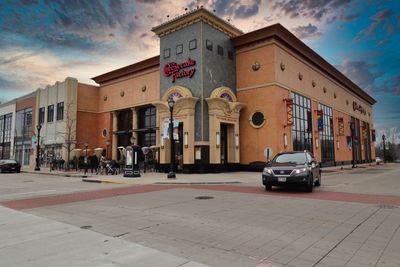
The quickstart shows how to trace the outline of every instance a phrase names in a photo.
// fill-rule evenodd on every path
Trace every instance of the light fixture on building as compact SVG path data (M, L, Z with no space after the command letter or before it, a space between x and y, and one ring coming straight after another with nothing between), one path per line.
M235 137L235 146L237 150L239 147L239 134L236 134Z
M219 148L220 144L220 132L216 132L216 147Z
M280 66L281 70L284 71L285 69L285 64L282 62L281 61Z
M316 85L316 83L313 79L312 83L312 87L315 87Z
M315 140L315 146L318 150L319 146L319 140L317 137Z
M288 141L287 134L285 133L283 134L284 140L284 147L286 148L288 145Z
M188 132L185 132L184 135L184 147L187 148L188 148Z
M255 61L257 62L254 62L254 64L252 66L253 71L258 71L260 68L261 67L259 62Z
M300 73L298 75L299 80L303 80L303 75L304 74Z
M160 141L161 145L161 149L164 149L164 136L165 135L161 134L161 143Z
M340 149L340 141L338 139L336 142L337 149Z

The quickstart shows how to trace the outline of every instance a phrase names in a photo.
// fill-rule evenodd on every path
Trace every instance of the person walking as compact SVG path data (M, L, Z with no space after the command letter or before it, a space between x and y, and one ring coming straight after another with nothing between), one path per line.
M97 175L98 173L99 161L96 155L97 154L93 154L91 158L91 170L92 174L94 171Z

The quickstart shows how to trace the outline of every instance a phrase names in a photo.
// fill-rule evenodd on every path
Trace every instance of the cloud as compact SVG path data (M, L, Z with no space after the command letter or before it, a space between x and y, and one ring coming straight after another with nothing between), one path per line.
M190 10L192 10L202 6L211 10L215 10L217 15L223 17L225 16L231 18L236 18L241 19L251 17L256 15L259 13L259 9L261 4L261 0L201 0L199 1L194 1L190 2L187 8Z
M340 20L345 22L349 22L359 18L360 16L360 14L356 13L358 14L351 14L346 16L342 15L340 16Z
M299 26L296 28L294 28L292 29L295 35L300 39L307 39L313 37L322 35L320 34L322 33L318 31L318 28L310 23L306 26Z
M368 63L364 61L352 61L346 60L340 65L336 66L340 71L364 90L370 93L377 90L374 82L385 74L381 71L375 72L373 70L376 66L376 65Z
M388 10L381 10L371 17L370 18L372 21L368 28L361 30L353 40L353 41L357 42L365 40L368 40L371 36L375 36L376 35L378 31L386 33L389 37L391 35L395 32L395 28L392 24L390 20L392 13L392 11Z
M376 45L377 47L387 44L391 42L391 40L380 40Z
M391 93L396 95L400 95L400 75L395 75L385 80L383 85L381 89L383 91Z
M277 10L282 12L283 14L288 16L292 18L303 17L312 18L318 21L322 20L325 16L333 10L337 10L346 7L352 0L322 0L318 1L308 0L307 1L301 0L282 0L276 2L273 6L273 10Z

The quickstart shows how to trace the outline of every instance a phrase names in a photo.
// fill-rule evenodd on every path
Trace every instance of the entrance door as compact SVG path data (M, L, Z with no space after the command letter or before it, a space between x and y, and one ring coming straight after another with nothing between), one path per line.
M228 128L226 124L221 124L220 127L220 155L221 163L222 165L226 165L228 162Z

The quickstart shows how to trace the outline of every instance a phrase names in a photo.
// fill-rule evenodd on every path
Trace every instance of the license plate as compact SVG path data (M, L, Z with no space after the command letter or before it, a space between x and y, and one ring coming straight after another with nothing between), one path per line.
M288 178L284 177L278 177L278 182L286 182L286 179Z

